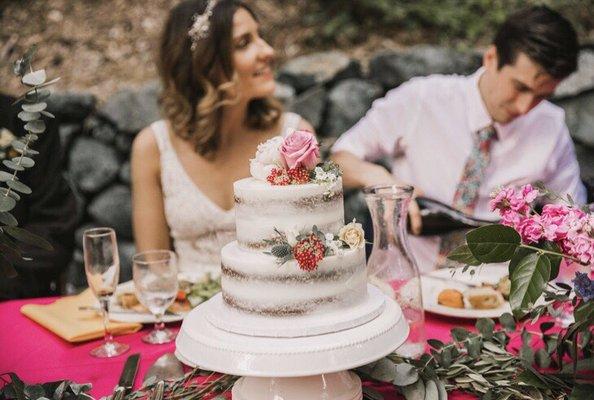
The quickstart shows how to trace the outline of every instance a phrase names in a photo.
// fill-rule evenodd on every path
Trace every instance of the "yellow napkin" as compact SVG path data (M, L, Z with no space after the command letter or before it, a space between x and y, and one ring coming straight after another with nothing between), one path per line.
M95 298L91 291L87 289L80 294L75 296L64 297L50 304L46 305L28 304L21 307L20 311L28 317L69 342L80 342L103 337L104 331L102 316L93 310L87 311L78 310L80 306L94 306L98 304ZM132 333L137 332L143 326L139 323L131 323L109 322L109 329L114 335Z

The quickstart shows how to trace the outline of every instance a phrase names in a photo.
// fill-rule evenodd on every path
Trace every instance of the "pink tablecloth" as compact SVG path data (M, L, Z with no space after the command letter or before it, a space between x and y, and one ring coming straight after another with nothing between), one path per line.
M93 387L91 394L96 397L105 396L112 392L117 382L127 355L134 353L141 353L141 360L135 388L139 387L143 376L155 360L163 354L174 350L174 344L150 345L142 342L140 338L147 332L149 326L137 333L118 337L118 341L130 344L131 350L121 356L109 359L98 359L90 356L89 351L98 345L98 340L80 344L70 344L21 314L19 310L22 305L30 303L45 304L52 302L56 298L42 298L38 299L18 300L0 303L0 374L7 372L14 372L27 383L37 383L67 379L80 383L92 383ZM455 326L472 327L472 321L450 319L428 314L426 322L427 337L449 342L449 330ZM458 400L474 398L469 396L456 393L449 398ZM400 398L389 391L382 390L386 395L386 400L392 400ZM173 325L172 328L178 329L180 325Z

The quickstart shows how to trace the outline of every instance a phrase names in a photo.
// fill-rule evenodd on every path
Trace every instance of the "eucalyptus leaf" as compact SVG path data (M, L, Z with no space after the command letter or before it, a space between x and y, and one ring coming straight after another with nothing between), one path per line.
M494 343L488 341L483 343L483 347L487 350L497 354L507 354L505 350L494 344Z
M11 160L2 160L3 164L10 169L18 171L23 171L24 169L24 167L18 164Z
M35 102L40 102L50 97L51 93L49 90L45 89L38 89L36 90L32 90L27 92L24 97L26 101Z
M491 319L485 318L482 318L478 319L475 325L476 329L482 334L484 338L488 339L492 338L495 326L495 322Z
M445 387L442 381L438 379L437 378L436 382L439 395L439 400L448 400L448 395Z
M482 262L476 259L470 250L467 244L458 247L451 251L447 256L448 259L459 262L466 265L477 266L482 264Z
M18 222L14 216L8 212L0 212L0 223L9 226L17 226Z
M24 394L30 399L40 399L45 397L45 392L42 385L29 385L24 388Z
M24 111L31 112L39 112L45 110L47 107L47 103L43 102L38 102L40 103L35 103L29 104L25 103L21 105L21 106Z
M31 158L23 156L21 156L20 159L20 165L21 165L25 168L30 168L34 166L35 164L34 160Z
M3 196L7 196L12 198L16 201L19 201L20 199L20 195L14 191L3 187L0 187L0 195Z
M14 174L9 173L4 171L0 171L0 182L3 182L14 179L13 178Z
M541 368L547 368L549 367L551 363L551 359L549 355L545 350L541 348L536 351L535 356L535 360L537 365Z
M533 253L525 257L517 266L510 277L511 285L509 300L514 315L521 315L524 309L533 305L543 292L549 280L551 270L551 266L548 257Z
M512 257L515 251L521 242L521 237L513 228L501 225L488 225L474 229L467 233L466 237L468 246L471 252L476 259L484 263L495 263L509 261Z
M425 395L424 400L440 400L437 384L432 380L428 380L425 385Z
M402 393L407 400L425 400L425 385L420 378L416 383L406 386L402 388Z
M13 198L9 196L0 195L0 212L7 212L12 210L16 205L16 200Z
M44 69L39 70L35 71L25 74L22 79L22 83L31 86L36 86L45 83L46 79L46 73Z
M427 339L427 343L432 347L438 350L442 348L444 345L444 343L439 340L435 339Z
M12 147L16 150L21 151L22 151L26 148L27 144L24 142L18 139L16 139L11 142Z
M42 120L34 120L36 121L31 121L26 124L25 124L24 128L28 131L35 134L42 133L44 132L46 128L46 123Z
M384 382L389 382L396 378L396 367L393 362L386 358L382 358L375 363L369 375L373 379Z
M40 118L41 114L38 112L32 112L22 111L18 113L17 117L22 121L27 122L36 120Z
M32 192L31 188L21 182L11 180L6 182L7 186L14 190L24 194L28 194L32 193Z
M53 247L47 240L24 229L17 227L4 227L3 229L7 234L21 242L37 247L41 248L48 251L52 251Z
M455 341L460 342L468 338L468 337L470 333L465 329L460 327L456 327L452 329L451 330L451 335L454 339Z
M40 111L41 114L46 117L54 119L55 117L55 115L47 111Z
M33 45L28 48L24 55L16 61L14 62L13 69L13 73L21 77L25 75L28 70L30 70L31 60L37 49L37 45Z
M405 386L410 385L414 383L419 380L419 375L415 368L411 365L405 363L395 364L395 375L393 379L392 378L392 383L397 386Z

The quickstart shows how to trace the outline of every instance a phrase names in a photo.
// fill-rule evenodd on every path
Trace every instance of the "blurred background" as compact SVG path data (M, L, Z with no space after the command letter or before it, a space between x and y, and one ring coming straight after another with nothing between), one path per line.
M363 116L374 100L413 76L441 73L469 74L481 65L481 51L489 44L495 28L509 12L529 4L546 4L559 11L574 23L583 45L578 72L560 86L553 101L564 108L591 201L594 193L594 0L558 0L540 1L500 0L253 0L249 1L259 15L266 37L277 52L277 94L287 107L301 114L312 122L326 146ZM79 214L75 253L67 272L67 291L74 292L86 285L82 263L81 239L83 230L91 226L108 225L116 229L120 243L123 282L131 278L130 259L134 251L130 217L130 146L137 132L160 117L157 102L159 89L154 62L158 36L168 11L176 1L163 0L0 0L0 92L17 95L23 91L19 80L11 74L11 64L34 43L39 47L33 64L35 68L46 68L49 78L61 77L51 98L50 109L57 115L63 156L63 171L76 192ZM346 198L346 218L363 218L363 201L355 194Z

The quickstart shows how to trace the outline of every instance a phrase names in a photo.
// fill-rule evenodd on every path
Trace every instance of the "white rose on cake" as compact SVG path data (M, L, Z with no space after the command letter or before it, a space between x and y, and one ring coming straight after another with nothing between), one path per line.
M274 168L285 168L285 163L280 151L280 147L283 142L283 138L280 136L276 136L263 143L259 144L254 158L250 160L250 172L253 177L257 179L266 181L267 178Z

